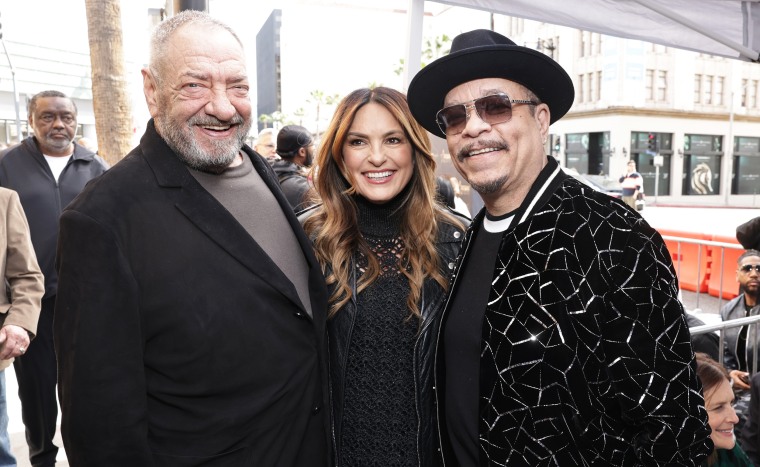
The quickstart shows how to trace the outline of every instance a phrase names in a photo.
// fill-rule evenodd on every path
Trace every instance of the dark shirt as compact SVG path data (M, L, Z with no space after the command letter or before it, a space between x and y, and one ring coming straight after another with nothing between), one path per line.
M444 348L446 369L445 392L445 426L451 441L452 449L460 466L479 465L479 440L478 430L480 357L482 341L483 319L491 289L490 285L493 275L495 261L502 238L503 232L492 233L481 227L473 241L470 254L461 271L457 292L453 295L449 314L444 325Z
M418 466L417 443L417 419L415 403L414 348L418 324L417 318L408 319L410 315L406 300L409 294L408 279L399 271L398 258L403 256L404 247L400 239L399 215L390 215L389 206L361 202L359 221L361 234L380 263L381 274L370 286L358 293L356 300L356 317L351 333L347 356L344 384L344 404L341 435L339 442L341 466ZM360 277L366 269L367 258L358 254L356 275Z
M634 196L636 190L641 190L641 175L637 172L633 172L620 177L619 181L622 185L622 195L627 197Z

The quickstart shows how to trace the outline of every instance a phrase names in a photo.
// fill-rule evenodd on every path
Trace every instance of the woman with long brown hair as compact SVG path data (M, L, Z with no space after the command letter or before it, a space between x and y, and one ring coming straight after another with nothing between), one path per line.
M335 456L337 465L424 466L438 465L433 393L433 362L439 319L465 225L470 221L435 202L435 165L426 131L412 118L404 94L387 87L354 90L339 103L333 119L322 139L316 164L315 188L322 203L305 215L304 227L312 240L330 289L330 309L328 327Z

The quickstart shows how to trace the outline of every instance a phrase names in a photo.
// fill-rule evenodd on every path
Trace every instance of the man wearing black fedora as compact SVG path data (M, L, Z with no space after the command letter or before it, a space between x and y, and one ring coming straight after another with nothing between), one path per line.
M546 156L545 147L550 125L569 112L575 93L570 76L552 59L492 31L476 30L455 37L450 53L423 68L411 82L407 96L412 113L427 130L446 139L454 165L485 202L466 234L441 326L436 362L436 384L442 452L447 465L614 466L643 465L699 465L713 449L682 306L677 297L677 280L663 239L635 212L617 200L591 190L562 172L555 158Z

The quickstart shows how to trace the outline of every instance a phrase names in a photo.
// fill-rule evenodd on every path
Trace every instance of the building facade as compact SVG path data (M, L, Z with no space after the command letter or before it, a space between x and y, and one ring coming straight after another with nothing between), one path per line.
M639 41L618 38L516 18L504 18L495 28L520 44L534 48L554 58L567 70L573 80L576 92L575 101L569 113L552 126L546 152L555 156L565 166L576 169L579 173L605 178L612 184L623 174L628 160L634 160L644 180L644 191L649 203L713 206L760 207L760 65L732 59L716 57Z
M78 136L86 136L91 138L95 136L95 121L92 103L92 86L89 53L74 51L24 42L3 39L5 47L0 56L0 143L11 145L19 141L17 126L20 126L22 139L28 135L27 114L27 104L33 95L43 90L58 90L71 97L77 106L78 112ZM11 70L15 71L15 93L14 90L14 74ZM18 104L18 123L16 110Z

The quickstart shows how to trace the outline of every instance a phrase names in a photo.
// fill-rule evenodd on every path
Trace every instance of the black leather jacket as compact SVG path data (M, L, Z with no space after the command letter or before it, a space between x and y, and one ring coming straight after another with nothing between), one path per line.
M745 354L740 357L738 348L740 331L746 326L729 328L724 331L724 339L725 347L728 351L724 356L724 364L730 370L737 369L744 371L751 371L752 367L752 355L753 351L757 346L752 342L752 338L754 331L753 326L748 330L747 341L745 348ZM744 300L744 294L740 294L724 305L720 311L721 319L724 321L752 316L760 315L760 305L754 306L749 313L746 312ZM760 328L758 331L758 340L760 340ZM744 362L743 366L740 362ZM760 370L760 363L758 367Z
M429 279L424 282L420 307L422 318L422 326L416 340L414 357L415 367L415 394L418 420L418 435L417 444L419 464L422 467L436 466L441 464L438 449L438 439L435 418L433 385L434 379L433 373L436 338L445 297L445 293L435 281ZM331 394L331 400L333 404L333 446L336 457L336 465L342 465L337 447L341 426L343 411L343 384L334 384L335 381L343 381L345 373L345 366L350 344L350 338L356 315L356 281L354 280L353 298L328 323ZM454 268L464 230L448 224L440 223L436 247L441 258L441 266L451 273ZM451 211L465 226L469 225L469 219Z

